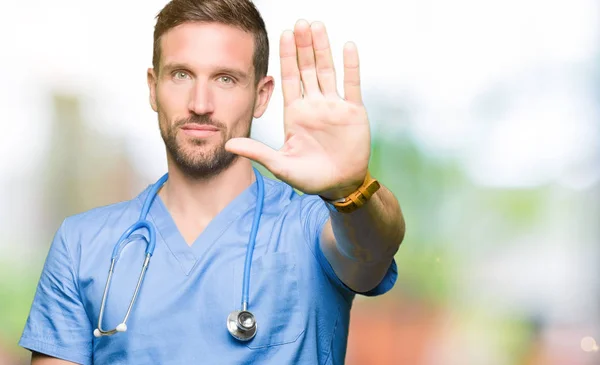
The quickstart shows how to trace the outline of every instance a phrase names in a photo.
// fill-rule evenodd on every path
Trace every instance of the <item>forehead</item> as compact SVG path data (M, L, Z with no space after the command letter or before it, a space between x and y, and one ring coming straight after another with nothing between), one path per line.
M185 63L197 67L207 66L240 68L249 71L253 69L254 41L252 34L235 27L218 23L206 23L195 22L182 24L167 31L161 38L161 66L170 63Z

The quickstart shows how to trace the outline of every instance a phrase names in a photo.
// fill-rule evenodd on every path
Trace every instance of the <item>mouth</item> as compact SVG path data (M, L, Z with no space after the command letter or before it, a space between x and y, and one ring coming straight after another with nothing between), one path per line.
M212 136L219 133L219 128L209 125L187 124L180 127L183 132L187 135L197 138L204 138Z

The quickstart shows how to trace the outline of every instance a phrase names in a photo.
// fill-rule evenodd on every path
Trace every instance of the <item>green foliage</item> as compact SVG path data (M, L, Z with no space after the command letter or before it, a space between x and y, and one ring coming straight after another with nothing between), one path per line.
M398 283L404 295L409 294L428 301L442 303L452 297L452 285L457 283L463 266L479 252L494 248L500 242L506 243L520 233L531 229L537 223L543 222L544 202L549 192L543 188L517 190L482 188L472 183L457 160L447 157L432 156L422 149L409 137L376 136L373 140L371 168L374 175L395 194L401 204L407 227L406 237L396 257L399 273Z
M0 343L6 343L14 345L7 350L16 350L16 344L23 330L35 292L42 264L38 262L34 262L29 266L23 265L23 263L18 261L0 261Z
M399 201L405 217L407 228L405 239L396 257L399 272L398 285L405 296L408 294L428 301L443 302L450 294L455 267L461 264L452 254L453 225L447 224L454 219L448 214L448 205L457 191L463 189L466 179L454 161L439 160L423 152L408 138L391 138L377 135L373 141L371 168L373 175L395 194Z

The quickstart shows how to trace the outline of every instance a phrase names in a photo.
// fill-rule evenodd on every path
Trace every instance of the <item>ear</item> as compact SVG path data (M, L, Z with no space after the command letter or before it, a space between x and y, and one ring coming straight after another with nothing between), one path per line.
M156 92L157 83L158 79L156 74L155 73L153 68L149 68L147 72L147 81L149 89L149 98L150 104L153 110L156 112L158 111L157 107Z
M257 85L257 97L255 103L254 114L254 118L259 118L262 116L266 109L274 89L274 81L273 77L269 76L265 76Z

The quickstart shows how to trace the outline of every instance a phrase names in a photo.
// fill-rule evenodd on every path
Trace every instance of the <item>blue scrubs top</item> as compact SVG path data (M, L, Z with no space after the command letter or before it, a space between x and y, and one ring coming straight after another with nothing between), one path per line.
M318 196L298 195L288 184L265 178L265 200L251 268L249 307L256 317L258 329L255 338L248 342L238 342L227 332L226 319L231 311L240 309L245 255L256 202L257 183L252 184L216 216L191 246L185 242L160 197L155 198L148 217L157 230L156 246L146 277L128 322L128 332L96 338L92 334L98 323L98 316L112 251L121 234L138 218L149 187L133 200L98 208L67 218L58 230L49 251L20 344L24 348L81 364L249 364L259 363L280 364L342 364L345 357L351 306L355 293L340 281L324 256L319 245L320 233L329 216L329 210ZM146 231L141 229L135 240L124 248L117 263L106 305L103 328L112 329L123 320L137 281L144 258L145 242L140 238ZM396 263L393 262L381 283L366 295L379 295L391 289L397 277Z

